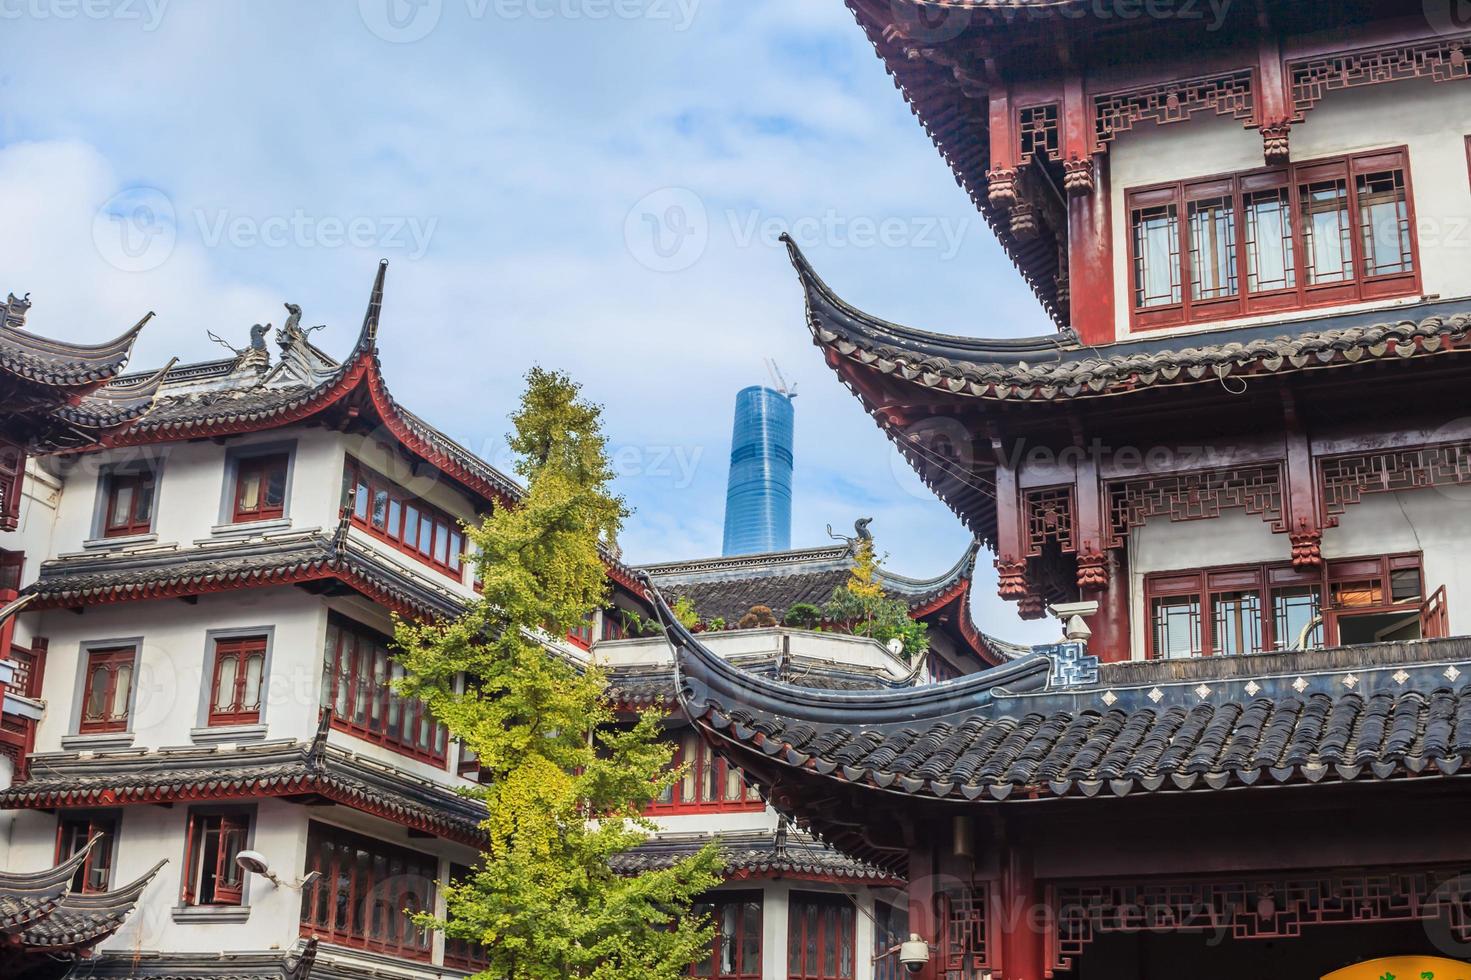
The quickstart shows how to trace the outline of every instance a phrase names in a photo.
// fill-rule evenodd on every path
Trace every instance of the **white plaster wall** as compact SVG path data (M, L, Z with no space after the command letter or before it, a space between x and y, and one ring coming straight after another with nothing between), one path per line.
M315 732L327 609L321 600L292 586L203 595L195 605L169 599L85 607L80 614L65 610L45 611L39 630L51 639L42 694L48 709L37 730L37 752L61 751L63 738L76 734L76 698L84 645L112 639L141 638L130 727L135 747L153 748L191 745L191 730L201 724L201 699L210 649L209 630L269 628L273 630L270 667L263 711L268 738L308 738Z
M1471 84L1410 81L1330 93L1291 132L1291 159L1304 162L1363 150L1408 145L1411 187L1419 230L1419 254L1424 294L1452 298L1471 294L1465 270L1471 251L1471 193L1464 137L1471 132ZM1180 124L1142 126L1117 138L1110 151L1110 168L1116 332L1119 339L1129 339L1130 290L1129 221L1124 195L1129 188L1263 168L1261 135L1232 118L1201 115ZM1365 304L1232 320L1233 325L1320 317L1352 309L1369 309L1386 305L1383 300ZM1182 327L1144 332L1140 335L1198 332L1221 324L1199 323ZM1405 297L1398 304L1414 303L1419 297Z
M1448 487L1366 496L1342 516L1338 527L1325 529L1322 549L1325 559L1422 552L1426 593L1445 585L1451 634L1471 633L1471 568L1465 544L1465 529L1471 525L1471 487ZM1254 563L1282 563L1291 557L1286 535L1275 534L1261 518L1230 510L1213 520L1172 523L1159 517L1132 532L1129 545L1132 652L1134 659L1144 658L1146 636L1150 623L1144 600L1144 579L1149 573Z

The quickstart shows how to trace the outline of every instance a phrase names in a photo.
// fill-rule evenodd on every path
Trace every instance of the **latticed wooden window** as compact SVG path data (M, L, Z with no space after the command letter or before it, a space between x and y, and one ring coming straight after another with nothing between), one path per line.
M696 733L687 731L680 738L672 763L676 768L685 766L682 776L650 807L651 811L667 812L721 810L755 810L763 807L759 792L747 785L741 771L724 760Z
M236 523L281 518L284 514L286 489L289 466L289 453L266 455L241 458L237 464L234 496L233 519Z
M410 495L387 478L365 467L356 460L348 459L344 479L344 495L353 524L422 562L440 568L457 578L461 576L466 546L458 521L446 513Z
M1128 194L1132 326L1144 329L1325 306L1415 293L1419 290L1413 208L1406 151L1396 149L1131 190Z
M695 915L708 915L716 928L709 957L698 960L690 967L689 974L695 977L722 978L726 980L759 980L762 976L762 897L760 892L717 893L704 902L694 905Z
M224 725L254 724L259 721L264 678L264 667L267 641L265 636L218 638L214 643L214 657L208 725Z
M88 652L85 668L82 712L79 727L81 733L119 732L127 729L130 703L136 666L136 647L94 649Z
M855 974L855 906L847 896L833 896L794 892L791 898L788 919L788 979L793 980L851 980Z
M320 877L302 891L301 934L334 943L422 961L431 959L432 931L411 921L413 913L433 910L438 864L434 857L314 821L308 827L306 873L320 872Z
M115 473L106 478L108 489L103 525L103 534L107 537L146 534L152 530L156 484L155 474L150 470L137 473Z
M446 763L448 734L444 725L434 720L421 700L403 697L393 689L393 682L404 675L403 667L390 657L387 639L367 628L334 614L329 623L323 666L321 706L332 711L332 726L364 739L371 740L406 755L441 766Z

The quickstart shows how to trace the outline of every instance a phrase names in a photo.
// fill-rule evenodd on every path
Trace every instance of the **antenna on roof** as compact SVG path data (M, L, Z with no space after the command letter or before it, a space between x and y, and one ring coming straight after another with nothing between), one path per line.
M774 359L764 358L772 383L773 390L789 398L795 398L797 394L795 383L789 386Z

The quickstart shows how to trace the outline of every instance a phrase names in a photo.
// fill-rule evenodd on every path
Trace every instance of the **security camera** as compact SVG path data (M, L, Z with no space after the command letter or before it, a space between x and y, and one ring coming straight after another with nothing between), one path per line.
M899 958L906 971L911 974L919 974L930 960L929 944L920 936L912 933L907 941L901 944Z

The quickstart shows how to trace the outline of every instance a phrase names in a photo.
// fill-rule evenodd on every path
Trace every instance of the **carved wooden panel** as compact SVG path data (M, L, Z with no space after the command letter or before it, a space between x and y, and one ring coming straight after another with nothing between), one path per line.
M939 963L943 980L970 980L992 966L988 953L987 940L987 883L977 882L973 887L960 891L948 892L940 896L944 914L943 946Z
M1049 943L1049 963L1054 970L1068 970L1098 935L1111 932L1152 930L1227 934L1237 940L1297 938L1308 926L1437 920L1457 943L1471 941L1471 880L1460 867L1400 870L1369 870L1314 874L1289 874L1222 880L1180 880L1134 883L1056 884L1048 887L1048 903L1057 925Z
M1122 545L1132 529L1143 525L1152 518L1163 516L1174 522L1216 518L1223 510L1240 509L1249 514L1262 516L1278 533L1288 530L1284 510L1283 482L1280 465L1270 464L1109 482L1106 487L1109 516L1109 537L1106 547Z
M25 460L24 452L20 446L5 442L0 442L0 530L7 531L17 530L22 482L24 474Z
M1348 506L1359 503L1364 495L1441 486L1471 485L1471 441L1441 445L1371 453L1349 454L1325 458L1319 462L1319 475L1326 526L1335 526Z
M1471 35L1458 36L1370 49L1293 62L1288 65L1288 76L1294 111L1298 122L1330 91L1403 80L1423 78L1444 81L1467 78L1471 60Z
M1070 485L1025 490L1023 497L1023 517L1025 524L1026 557L1039 557L1048 543L1057 543L1063 552L1076 551L1074 488Z
M1119 92L1099 94L1093 99L1095 148L1101 150L1119 134L1130 130L1142 121L1163 124L1181 122L1202 111L1212 111L1219 115L1230 115L1239 120L1251 120L1254 116L1253 71L1244 69L1237 71Z
M1060 105L1055 102L1018 109L1017 114L1017 131L1019 146L1018 162L1024 166L1039 156L1050 161L1059 161L1061 157L1059 134Z

